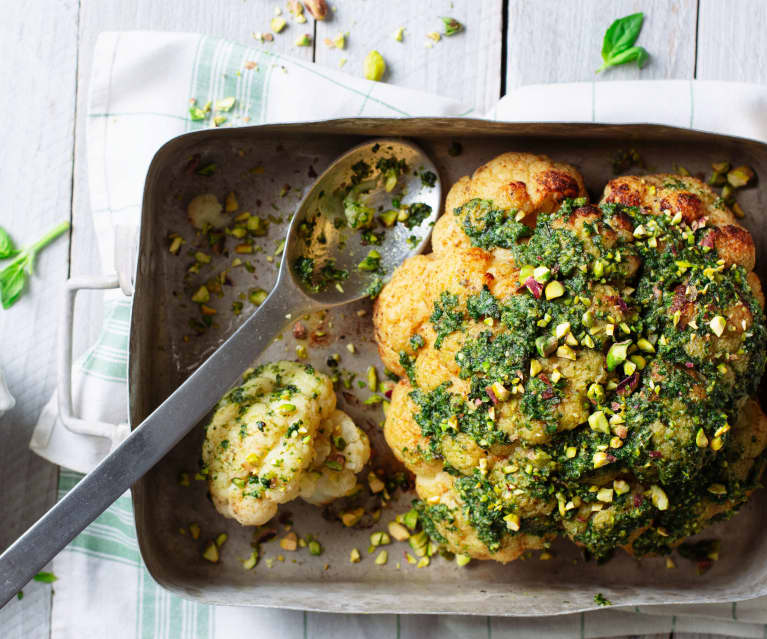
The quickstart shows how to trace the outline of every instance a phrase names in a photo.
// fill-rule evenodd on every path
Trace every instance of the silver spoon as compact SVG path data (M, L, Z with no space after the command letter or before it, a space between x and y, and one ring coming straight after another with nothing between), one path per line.
M374 275L357 267L374 250L379 254L381 267L388 275L408 256L421 252L427 243L441 204L441 189L438 176L434 187L427 187L420 176L424 170L439 175L431 160L417 146L402 140L380 138L355 147L339 158L320 176L300 204L289 226L284 253L276 285L263 303L248 320L111 453L23 535L0 556L0 607L8 602L37 572L151 468L202 419L280 332L290 317L359 300L364 297ZM431 214L411 229L403 221L386 230L379 244L363 243L358 230L338 228L336 217L345 216L342 195L363 161L373 169L379 159L390 157L406 160L408 170L399 177L397 192L402 191L401 204L424 203L431 207ZM392 193L386 193L383 178L375 182L363 176L351 199L380 215L378 207L390 202ZM319 286L316 271L330 263L335 274L347 270L348 278L331 280L326 287ZM299 258L313 259L315 277L307 284L295 272ZM385 229L379 225L371 230L378 232Z

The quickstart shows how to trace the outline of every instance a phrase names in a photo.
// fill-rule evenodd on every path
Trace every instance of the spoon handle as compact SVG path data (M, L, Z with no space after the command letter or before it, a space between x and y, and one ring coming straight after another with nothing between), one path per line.
M307 299L289 287L274 287L273 292L242 326L120 444L52 508L0 556L0 608L9 601L37 572L151 468L204 417L223 395L271 342L287 322L286 316L306 311Z

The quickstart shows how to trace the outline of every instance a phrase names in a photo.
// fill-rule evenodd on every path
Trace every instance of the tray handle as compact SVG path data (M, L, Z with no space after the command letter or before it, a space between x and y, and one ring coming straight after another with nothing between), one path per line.
M76 434L104 437L111 440L114 446L124 439L129 432L128 424L115 424L91 420L84 420L74 415L72 392L72 361L74 314L75 299L79 290L96 290L121 289L126 296L131 296L133 291L135 267L137 230L135 226L119 225L115 229L115 273L95 276L81 276L69 278L65 284L62 302L63 310L60 321L59 328L57 362L57 398L59 417L66 428Z

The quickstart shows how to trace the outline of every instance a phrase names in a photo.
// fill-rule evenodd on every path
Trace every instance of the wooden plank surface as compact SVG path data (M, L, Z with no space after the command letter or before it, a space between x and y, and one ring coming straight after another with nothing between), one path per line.
M752 82L767 84L767 47L764 42L764 30L767 26L767 3L763 0L732 0L725 2L718 0L700 0L698 31L697 79L710 80Z
M70 218L77 36L77 0L64 0L54 3L5 3L0 28L0 109L5 118L2 137L5 158L0 176L0 190L6 203L0 213L0 224L11 233L18 246L34 242L49 228ZM0 361L17 406L0 420L0 551L6 548L54 502L57 469L28 450L28 443L41 408L50 398L56 381L54 355L60 289L67 275L69 243L66 235L41 253L27 292L11 310L0 310ZM23 598L0 610L0 634L5 639L47 638L51 586L30 583Z
M386 81L455 98L481 113L491 108L501 93L502 75L507 91L526 84L592 80L599 65L602 35L613 19L641 9L647 17L638 42L652 54L651 64L640 72L634 65L610 70L597 80L673 78L767 82L767 48L760 44L767 21L767 1L754 0L583 0L579 2L556 0L427 0L423 2L336 0L332 19L300 26L288 18L289 26L269 47L337 69L341 57L349 58L343 70L361 76L363 56L373 47L383 54L390 68ZM11 204L0 217L20 243L33 240L43 229L68 216L73 198L72 274L95 273L111 269L98 263L87 197L84 126L93 47L99 31L141 29L203 32L245 42L252 41L252 32L267 31L277 3L265 0L187 0L183 3L68 0L52 3L36 0L30 3L8 3L0 27L0 80L11 89L0 93L0 106L13 122L5 128L4 141L9 160L0 174L0 190ZM55 493L55 469L27 451L28 438L40 409L53 390L55 378L54 352L56 313L52 311L67 268L68 244L63 240L42 253L32 293L10 311L0 313L0 360L19 405L0 421L4 442L0 450L0 507L5 525L0 529L0 548L4 547L50 504ZM0 611L0 626L9 637L48 637L49 587L30 587L23 601ZM76 343L78 350L91 343L100 330L100 295L90 294L79 304ZM466 33L427 46L426 32L442 30L440 15L451 15L466 24ZM324 38L348 32L346 51L326 48ZM297 48L293 42L304 32L314 35L315 47ZM11 478L24 477L22 490L10 490ZM393 32L404 25L404 42L395 42ZM676 634L674 639L703 639L703 635ZM505 38L506 61L500 60ZM77 107L74 151L75 96Z
M506 91L525 85L558 82L625 80L669 78L692 78L695 66L696 0L582 0L578 2L562 2L558 0L509 0L508 10ZM645 12L645 20L637 44L645 47L651 56L649 64L640 71L635 64L612 68L595 77L595 71L602 63L600 55L604 33L614 19L639 11Z
M489 110L499 99L501 86L500 62L501 58L503 0L484 0L480 2L433 0L414 2L407 0L388 0L384 2L339 2L327 21L317 22L315 61L333 68L339 68L340 59L348 59L342 70L359 77L363 77L363 60L370 50L378 50L387 62L387 74L384 81L453 98L482 114ZM444 33L444 26L439 16L453 17L466 26L464 32L434 42L426 36L431 32ZM345 51L328 47L323 41L334 38L340 33L348 34ZM402 42L395 41L394 34L401 27L405 28Z

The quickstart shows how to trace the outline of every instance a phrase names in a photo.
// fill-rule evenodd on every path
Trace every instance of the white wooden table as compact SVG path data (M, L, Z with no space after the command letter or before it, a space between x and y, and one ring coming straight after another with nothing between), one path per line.
M69 275L99 271L87 199L84 130L90 68L96 36L100 31L140 29L201 32L251 43L253 31L267 31L276 0L184 0L178 3L153 0L30 0L26 2L4 2L0 31L0 110L4 117L2 140L4 160L0 173L0 191L4 199L0 221L21 245L34 240L45 229L68 217L75 228L69 241L60 241L42 252L30 291L12 310L0 312L0 358L18 405L0 421L0 550L6 547L53 502L58 469L27 451L28 440L41 407L50 398L55 382L54 353L58 298L62 282ZM292 26L269 47L337 69L341 56L349 59L343 70L360 75L364 55L372 48L380 50L390 65L386 81L450 96L484 112L502 95L526 84L589 80L598 66L603 32L614 18L642 10L647 16L639 41L652 55L650 65L640 71L635 67L613 68L599 80L662 78L729 80L767 83L767 47L762 43L767 21L766 0L452 0L330 0L336 9L330 21ZM20 613L0 635L27 639L49 637L50 589L30 590ZM99 297L94 293L79 302L76 349L82 349L99 333ZM425 33L442 30L439 16L450 15L466 24L466 34L427 49ZM329 50L322 40L348 31L347 51ZM23 491L9 492L7 479L21 475L26 479ZM297 34L312 34L314 47L294 47ZM400 26L406 27L404 44L393 41L392 33Z

